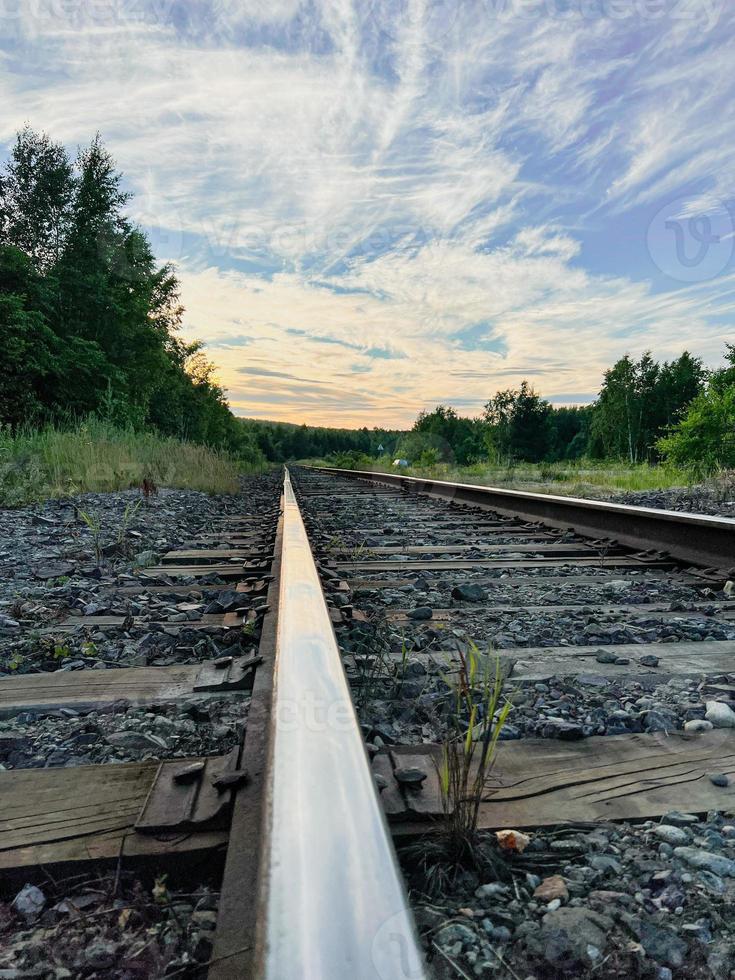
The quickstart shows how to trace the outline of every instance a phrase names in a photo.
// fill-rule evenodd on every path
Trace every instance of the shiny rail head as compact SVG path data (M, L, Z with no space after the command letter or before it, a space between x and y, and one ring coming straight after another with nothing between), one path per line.
M270 980L423 980L425 975L422 956L387 824L380 804L322 590L290 479L286 470L284 485L284 527L270 759L267 777L267 805L261 885L257 975Z

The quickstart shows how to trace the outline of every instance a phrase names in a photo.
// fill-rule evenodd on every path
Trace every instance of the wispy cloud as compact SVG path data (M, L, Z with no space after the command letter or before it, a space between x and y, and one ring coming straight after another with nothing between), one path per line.
M7 146L26 119L75 147L100 129L135 191L134 215L148 231L159 258L176 262L189 315L187 334L207 340L237 412L338 423L406 423L431 402L459 399L468 410L480 407L493 391L528 376L559 402L594 391L604 366L628 349L672 357L686 344L716 362L733 318L732 206L735 151L731 55L735 34L735 11L716 0L683 3L535 3L528 0L367 0L252 0L111 0L104 4L33 0L4 12L0 33L0 142ZM707 258L691 272L691 255L714 237Z

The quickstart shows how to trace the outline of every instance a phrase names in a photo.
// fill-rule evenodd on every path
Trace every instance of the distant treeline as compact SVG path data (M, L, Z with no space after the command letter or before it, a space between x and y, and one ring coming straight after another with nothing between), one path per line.
M170 265L157 266L148 239L124 213L131 195L121 191L121 177L98 135L73 161L62 145L27 127L19 133L0 181L0 424L22 425L60 424L94 414L118 426L147 429L233 451L246 457L259 455L234 417L198 343L186 343L177 335L183 315L177 279Z
M268 461L277 462L299 459L320 458L337 453L365 454L371 456L393 453L398 442L406 432L379 428L346 429L290 424L241 418L240 423L247 432L249 438L260 450Z
M461 417L453 408L441 405L420 414L411 431L399 438L393 453L420 467L445 462L463 465L476 463L551 462L581 459L622 459L632 464L665 461L701 474L735 466L735 345L727 345L725 356L729 366L714 372L705 371L701 360L687 352L671 362L657 363L648 351L637 361L626 355L606 372L597 401L586 407L554 407L525 381L517 388L497 392L486 404L480 417ZM341 459L341 465L360 465L359 459Z

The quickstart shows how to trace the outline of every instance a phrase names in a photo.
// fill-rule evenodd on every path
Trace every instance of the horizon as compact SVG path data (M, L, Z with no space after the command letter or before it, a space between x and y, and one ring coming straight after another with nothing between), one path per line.
M134 194L129 213L149 235L157 259L175 263L186 311L184 337L203 339L236 415L260 420L345 428L410 428L418 413L442 403L472 417L495 392L527 380L555 406L589 404L597 395L604 370L625 353L671 360L687 348L712 368L721 363L726 339L732 338L735 234L735 119L728 110L735 87L730 71L735 15L721 0L482 0L370 2L277 0L250 4L246 13L235 0L89 0L65 12L52 0L35 0L19 10L1 10L0 158L6 159L16 132L26 121L74 150L100 132Z

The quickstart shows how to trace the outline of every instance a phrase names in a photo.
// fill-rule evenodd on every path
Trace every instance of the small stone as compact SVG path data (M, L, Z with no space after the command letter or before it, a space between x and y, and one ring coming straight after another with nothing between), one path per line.
M544 729L542 734L568 741L579 740L585 737L585 733L582 725L556 718L548 718L543 721Z
M528 835L518 831L509 829L496 832L496 838L501 849L521 853L526 849L531 839Z
M604 687L610 685L610 679L601 675L595 674L579 674L577 678L578 683L585 686L596 687Z
M15 897L12 904L19 914L29 921L35 920L40 914L46 904L46 898L43 892L37 887L27 883L20 892Z
M105 740L109 744L116 747L128 750L140 751L147 750L159 750L168 748L167 744L164 739L154 735L133 731L123 731L108 735Z
M618 657L616 654L609 651L600 651L595 658L596 662L603 664L613 664L617 663Z
M427 773L423 770L417 767L407 767L394 770L394 778L402 785L407 785L415 787L420 787L427 777Z
M466 583L455 586L452 590L452 598L462 601L481 602L487 600L487 594L483 588L477 584L471 583Z
M418 621L431 619L433 615L433 611L431 607L423 606L408 611L406 614L409 619Z
M84 958L88 966L96 970L106 970L115 964L118 949L117 944L110 942L95 941L84 950Z
M689 836L682 828L671 825L661 824L653 828L653 833L656 837L672 847L682 846L689 842Z
M533 897L545 902L551 902L557 899L566 901L569 897L569 893L564 878L559 875L554 875L544 879L540 885L533 891Z
M155 552L151 550L146 550L138 553L133 562L133 568L146 568L155 565L157 560L157 556Z
M217 912L212 910L203 910L193 912L191 918L193 923L201 929L208 931L212 931L216 928L217 916Z
M674 810L664 815L663 820L664 823L678 826L689 826L697 823L698 819L695 815Z
M712 730L714 726L713 726L712 722L704 719L694 719L684 723L684 730L688 732L701 733Z
M658 667L660 662L660 658L650 654L639 658L638 663L642 666L653 668Z
M727 787L730 781L728 776L725 774L720 773L709 775L710 782L715 786L720 787Z
M449 923L438 931L436 935L436 940L440 946L445 946L456 943L465 944L475 943L477 938L475 931L469 927L459 923Z
M475 897L480 898L501 897L509 895L509 887L495 881L479 886L475 891Z

